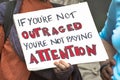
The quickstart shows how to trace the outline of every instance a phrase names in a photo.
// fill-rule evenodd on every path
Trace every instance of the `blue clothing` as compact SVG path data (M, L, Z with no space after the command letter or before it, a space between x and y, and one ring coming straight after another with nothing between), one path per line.
M109 43L113 45L117 52L114 56L114 58L116 62L116 64L113 68L113 73L112 80L120 80L120 0L112 0L112 1L109 8L107 16L107 19L103 28L101 32L100 33L100 37L105 40L109 42Z

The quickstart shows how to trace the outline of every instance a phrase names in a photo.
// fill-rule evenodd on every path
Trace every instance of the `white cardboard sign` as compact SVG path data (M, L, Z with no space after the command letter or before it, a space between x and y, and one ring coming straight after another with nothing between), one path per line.
M84 3L80 3L67 6L42 10L35 11L31 12L24 13L14 14L14 21L18 34L18 35L23 51L28 70L32 70L31 71L44 69L51 68L55 67L53 63L58 60L62 59L69 63L74 64L84 63L102 61L108 59L108 57L97 31L97 30L92 17L87 3L85 1Z

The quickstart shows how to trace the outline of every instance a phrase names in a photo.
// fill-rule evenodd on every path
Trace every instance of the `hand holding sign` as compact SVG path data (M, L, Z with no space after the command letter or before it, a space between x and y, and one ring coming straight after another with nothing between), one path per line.
M55 70L57 73L63 71L64 70L68 70L66 69L70 68L71 65L70 64L65 62L62 60L58 61L55 61L54 64L55 64L57 68Z

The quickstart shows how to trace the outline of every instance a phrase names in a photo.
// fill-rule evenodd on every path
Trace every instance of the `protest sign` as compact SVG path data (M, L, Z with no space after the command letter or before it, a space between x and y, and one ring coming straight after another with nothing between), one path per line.
M85 2L81 3L66 6L48 9L29 12L24 13L14 14L14 21L18 34L18 35L21 45L25 58L28 70L32 70L31 71L44 69L51 68L55 67L53 63L55 62L53 61L57 61L62 59L71 64L75 64L93 62L102 61L108 59L108 57L103 45L99 36L95 25L91 14L87 3Z

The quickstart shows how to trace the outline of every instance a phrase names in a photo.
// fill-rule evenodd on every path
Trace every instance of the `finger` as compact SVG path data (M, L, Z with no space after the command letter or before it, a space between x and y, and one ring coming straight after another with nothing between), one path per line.
M63 64L59 63L58 67L62 70L66 70L66 68Z
M54 62L54 63L56 66L57 67L61 69L61 70L65 70L66 68L64 65L59 62Z
M70 64L65 62L66 61L61 60L59 61L63 66L64 64L65 68L69 68L70 66Z
M103 69L102 76L105 80L110 80L110 75L104 70Z
M102 79L103 80L107 80L105 76L104 78L104 75L101 75Z
M112 67L108 66L110 67L107 67L106 72L107 70L107 72L111 77L113 74L113 72Z
M60 63L56 61L55 60L54 65L58 66L59 64Z
M102 74L102 78L103 77L107 80L111 80L111 76L108 72L108 68L107 70L108 67L105 67L102 71L101 76Z

